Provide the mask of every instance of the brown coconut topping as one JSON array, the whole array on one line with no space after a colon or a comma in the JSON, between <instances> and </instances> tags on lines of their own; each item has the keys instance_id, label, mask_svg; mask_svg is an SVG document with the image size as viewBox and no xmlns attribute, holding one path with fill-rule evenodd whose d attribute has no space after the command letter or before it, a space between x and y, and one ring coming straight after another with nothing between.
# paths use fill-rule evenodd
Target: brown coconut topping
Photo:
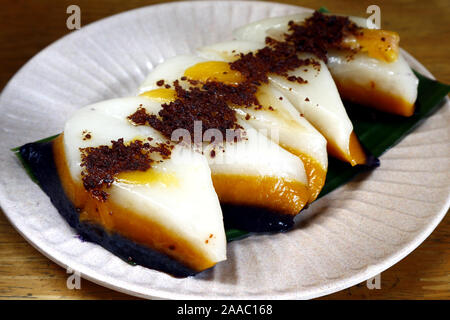
<instances>
[{"instance_id":1,"label":"brown coconut topping","mask_svg":"<svg viewBox=\"0 0 450 320\"><path fill-rule=\"evenodd\" d=\"M127 118L136 125L149 125L159 131L166 137L170 139L174 130L181 129L185 129L190 133L191 141L194 136L194 127L195 121L201 121L202 129L202 134L209 129L218 129L225 138L227 129L235 130L242 129L237 123L235 111L227 103L244 103L248 97L244 94L241 98L236 91L234 93L235 88L219 83L213 82L205 84L201 87L191 87L187 90L182 88L178 80L173 83L176 93L176 99L172 102L163 104L161 109L157 115L147 113L146 109L141 107L134 113Z\"/></svg>"},{"instance_id":2,"label":"brown coconut topping","mask_svg":"<svg viewBox=\"0 0 450 320\"><path fill-rule=\"evenodd\" d=\"M302 66L313 65L320 65L318 62L312 59L300 59L294 46L286 42L280 42L268 37L266 41L267 46L257 51L256 53L250 52L246 54L240 54L240 58L230 64L231 69L236 70L243 74L247 79L246 84L252 86L257 86L268 82L268 74L271 73L286 77L290 81L301 83L307 83L307 81L298 76L288 76L288 72L296 69Z\"/></svg>"},{"instance_id":3,"label":"brown coconut topping","mask_svg":"<svg viewBox=\"0 0 450 320\"><path fill-rule=\"evenodd\" d=\"M151 164L155 161L149 156L153 153L159 153L163 159L169 157L173 146L168 144L158 143L153 146L148 142L144 142L139 140L133 141L128 144L124 144L124 140L122 138L115 141L111 141L112 146L108 146L104 145L97 147L80 148L81 155L82 179L83 185L86 190L90 192L92 196L101 201L107 200L108 195L103 188L109 188L114 181L114 177L121 172L132 171L145 171L151 168Z\"/></svg>"},{"instance_id":4,"label":"brown coconut topping","mask_svg":"<svg viewBox=\"0 0 450 320\"><path fill-rule=\"evenodd\" d=\"M285 34L284 41L288 44L294 47L296 52L306 52L314 54L325 62L327 62L327 51L332 48L343 49L342 44L344 38L349 35L358 35L362 29L352 22L346 17L330 15L325 15L317 11L315 11L313 15L300 24L297 24L292 21L289 22L289 33Z\"/></svg>"}]
</instances>

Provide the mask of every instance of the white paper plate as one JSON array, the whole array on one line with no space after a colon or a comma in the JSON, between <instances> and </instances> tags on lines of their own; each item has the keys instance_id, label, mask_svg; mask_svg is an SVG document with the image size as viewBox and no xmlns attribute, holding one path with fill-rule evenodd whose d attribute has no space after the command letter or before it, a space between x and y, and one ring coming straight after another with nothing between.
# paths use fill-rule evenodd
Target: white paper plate
<instances>
[{"instance_id":1,"label":"white paper plate","mask_svg":"<svg viewBox=\"0 0 450 320\"><path fill-rule=\"evenodd\" d=\"M32 245L56 263L79 271L84 278L113 289L140 297L179 298L313 298L334 292L356 284L376 275L396 263L419 245L434 229L446 213L450 201L450 105L448 101L442 109L381 158L381 167L319 200L303 213L299 225L293 230L284 234L255 236L228 244L228 261L193 278L175 279L163 273L129 265L97 245L80 241L51 204L47 196L28 177L20 164L9 149L16 146L61 132L65 121L74 110L84 105L105 99L133 94L140 83L153 67L168 57L193 51L197 47L231 38L231 29L265 17L285 15L304 10L298 7L271 3L226 1L222 2L183 2L146 7L116 15L92 24L68 35L45 49L26 64L9 83L2 93L0 103L0 169L0 204L12 224ZM406 54L407 59L414 68L427 76L432 76L421 64Z\"/></svg>"}]
</instances>

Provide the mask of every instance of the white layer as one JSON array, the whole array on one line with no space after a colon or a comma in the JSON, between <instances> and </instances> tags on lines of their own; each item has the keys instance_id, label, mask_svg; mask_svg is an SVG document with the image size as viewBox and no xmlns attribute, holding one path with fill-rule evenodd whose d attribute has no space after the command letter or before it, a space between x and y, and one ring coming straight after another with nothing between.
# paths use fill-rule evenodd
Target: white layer
<instances>
[{"instance_id":1,"label":"white layer","mask_svg":"<svg viewBox=\"0 0 450 320\"><path fill-rule=\"evenodd\" d=\"M179 55L166 60L155 68L150 73L144 81L140 86L138 90L138 94L155 89L161 88L155 84L160 80L165 80L165 83L171 85L175 80L179 79L184 75L185 69L189 66L205 61L206 60L199 57L188 55Z\"/></svg>"},{"instance_id":2,"label":"white layer","mask_svg":"<svg viewBox=\"0 0 450 320\"><path fill-rule=\"evenodd\" d=\"M303 21L313 13L307 12L297 14L285 16L269 18L257 21L243 26L238 28L233 31L233 37L238 40L261 42L264 43L267 36L272 36L277 38L284 33L286 33L288 28L288 22L292 20L292 21L299 22Z\"/></svg>"},{"instance_id":3,"label":"white layer","mask_svg":"<svg viewBox=\"0 0 450 320\"><path fill-rule=\"evenodd\" d=\"M350 80L356 83L369 86L372 81L379 90L402 98L409 103L414 103L417 97L417 92L418 80L403 57L399 53L399 58L395 61L390 63L369 57L366 53L360 53L354 56L354 59L346 59L347 53L334 50L328 52L328 66L333 76L337 81L342 82ZM263 42L268 35L277 38L288 31L288 21L301 22L312 15L309 13L303 13L294 15L261 20L236 29L233 34L236 39ZM368 20L358 17L348 17L355 23L361 27L368 28Z\"/></svg>"},{"instance_id":4,"label":"white layer","mask_svg":"<svg viewBox=\"0 0 450 320\"><path fill-rule=\"evenodd\" d=\"M226 241L220 205L212 184L209 167L205 157L186 148L175 146L170 159L154 165L150 170L161 174L161 179L152 179L145 183L138 183L114 182L111 188L107 189L111 199L142 216L161 224L202 251L205 256L216 262L226 259ZM64 132L64 142L68 163L72 177L76 180L80 180L81 169L80 165L81 159L79 148L92 147L103 145L111 145L111 141L123 138L125 142L138 138L143 139L149 137L154 139L151 143L166 141L160 134L149 126L134 126L127 120L127 116L133 114L140 105L150 112L158 112L160 105L148 99L140 97L133 97L110 100L91 105L78 110L66 124ZM83 140L83 131L89 132L92 138L87 140ZM215 236L210 239L210 233ZM207 238L209 243L204 243Z\"/></svg>"},{"instance_id":5,"label":"white layer","mask_svg":"<svg viewBox=\"0 0 450 320\"><path fill-rule=\"evenodd\" d=\"M316 70L312 65L302 67L288 73L289 75L298 76L309 82L301 84L287 80L286 77L276 75L270 76L271 83L284 93L289 100L297 109L316 129L320 131L329 142L334 144L344 152L348 152L349 148L349 139L353 130L353 126L347 114L335 84L325 64L320 61L320 71ZM304 59L315 57L309 54L299 54L300 58Z\"/></svg>"},{"instance_id":6,"label":"white layer","mask_svg":"<svg viewBox=\"0 0 450 320\"><path fill-rule=\"evenodd\" d=\"M275 87L282 92L297 109L313 126L323 134L328 141L332 142L342 150L348 153L349 145L349 139L353 126L349 118L343 105L333 80L325 64L320 61L320 70L311 65L301 67L288 73L289 75L300 76L308 82L301 84L287 80L286 77L275 75L269 75L271 85ZM201 55L210 58L214 58L230 61L236 59L236 55L240 53L247 53L251 51L256 51L265 45L261 42L245 41L230 41L205 47L198 49ZM314 58L314 56L308 54L300 54L301 59Z\"/></svg>"},{"instance_id":7,"label":"white layer","mask_svg":"<svg viewBox=\"0 0 450 320\"><path fill-rule=\"evenodd\" d=\"M347 60L345 52L329 51L327 64L334 78L338 81L344 83L357 83L366 87L370 88L372 82L374 83L378 91L389 93L396 97L400 97L411 104L415 102L417 95L418 80L402 55L400 54L394 62L388 63L368 56L364 53L359 53L353 56L352 60Z\"/></svg>"},{"instance_id":8,"label":"white layer","mask_svg":"<svg viewBox=\"0 0 450 320\"><path fill-rule=\"evenodd\" d=\"M208 160L211 170L213 174L253 176L269 177L273 177L297 181L302 183L308 186L308 182L302 161L297 157L284 149L247 123L243 120L237 121L245 129L245 138L237 142L226 142L218 146L211 144L204 145L204 153ZM214 150L214 156L211 155L211 150Z\"/></svg>"}]
</instances>

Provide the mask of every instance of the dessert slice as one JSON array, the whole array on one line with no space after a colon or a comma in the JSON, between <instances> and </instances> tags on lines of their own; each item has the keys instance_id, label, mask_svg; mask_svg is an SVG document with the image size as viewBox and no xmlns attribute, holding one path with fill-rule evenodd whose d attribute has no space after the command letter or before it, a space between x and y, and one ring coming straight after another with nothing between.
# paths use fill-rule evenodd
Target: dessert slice
<instances>
[{"instance_id":1,"label":"dessert slice","mask_svg":"<svg viewBox=\"0 0 450 320\"><path fill-rule=\"evenodd\" d=\"M306 52L313 53L326 62L335 81L342 98L348 100L383 111L404 116L411 116L414 111L414 104L417 97L418 80L399 51L399 35L394 32L385 30L367 29L368 24L366 19L355 17L348 17L328 15L317 12L307 12L289 16L267 19L255 22L235 30L234 35L236 39L264 42L269 37L281 41L287 40L293 43L299 52Z\"/></svg>"},{"instance_id":2,"label":"dessert slice","mask_svg":"<svg viewBox=\"0 0 450 320\"><path fill-rule=\"evenodd\" d=\"M209 46L199 49L200 54L211 59L219 59L230 62L233 70L252 75L260 69L265 70L270 86L279 90L297 108L298 112L320 132L327 140L328 152L333 156L354 165L366 163L367 158L356 136L353 132L353 126L346 112L332 78L325 64L312 54L298 53L284 43L277 43L275 47L258 42L246 41L230 41Z\"/></svg>"},{"instance_id":3,"label":"dessert slice","mask_svg":"<svg viewBox=\"0 0 450 320\"><path fill-rule=\"evenodd\" d=\"M250 231L275 231L286 230L292 227L294 218L309 201L311 196L303 163L299 158L287 151L252 127L240 118L237 122L242 129L242 139L237 142L226 140L222 143L212 143L204 146L204 153L211 168L213 184L223 208L225 222L227 226Z\"/></svg>"},{"instance_id":4,"label":"dessert slice","mask_svg":"<svg viewBox=\"0 0 450 320\"><path fill-rule=\"evenodd\" d=\"M311 193L309 203L316 199L325 182L328 162L326 148L326 140L305 118L289 101L277 88L269 84L263 84L258 87L255 96L259 104L250 106L232 105L241 120L247 122L263 134L272 139L285 149L299 157L303 162L308 180L308 185ZM223 53L227 43L216 45L220 48L218 52L212 49L216 46L202 48L198 50L199 54L205 58L209 58L216 61L216 71L221 64L216 60L228 60L227 55ZM229 53L234 50L234 42L230 42L231 48L228 48Z\"/></svg>"},{"instance_id":5,"label":"dessert slice","mask_svg":"<svg viewBox=\"0 0 450 320\"><path fill-rule=\"evenodd\" d=\"M186 129L191 137L199 136L199 140L191 139L195 148L200 148L207 158L212 172L213 183L224 210L224 218L227 225L251 231L267 231L286 230L292 226L294 216L308 203L310 196L307 177L302 161L296 156L285 150L257 130L238 114L239 106L246 105L253 97L245 88L240 86L243 78L239 72L232 71L227 63L216 61L210 61L194 56L179 56L170 59L158 66L148 77L140 88L141 95L156 101L167 100L158 114L163 123L175 123ZM201 121L198 131L189 128L192 122ZM188 121L179 121L183 117Z\"/></svg>"},{"instance_id":6,"label":"dessert slice","mask_svg":"<svg viewBox=\"0 0 450 320\"><path fill-rule=\"evenodd\" d=\"M21 153L34 167L40 183L58 209L85 239L96 242L123 258L128 258L139 264L178 276L187 276L212 267L218 262L226 259L226 241L220 205L212 184L209 167L205 157L189 148L170 143L161 133L151 127L134 125L128 117L141 107L151 111L160 109L160 104L141 97L132 97L105 101L79 109L67 122L63 133L43 152L38 145L23 146ZM48 179L48 175L56 175L56 179ZM43 153L47 161L42 162Z\"/></svg>"}]
</instances>

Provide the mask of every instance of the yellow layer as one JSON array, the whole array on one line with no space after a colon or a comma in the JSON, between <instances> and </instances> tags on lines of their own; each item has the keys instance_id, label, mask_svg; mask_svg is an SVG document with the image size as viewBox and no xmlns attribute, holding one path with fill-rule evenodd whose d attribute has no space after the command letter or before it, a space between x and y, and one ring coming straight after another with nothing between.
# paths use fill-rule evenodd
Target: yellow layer
<instances>
[{"instance_id":1,"label":"yellow layer","mask_svg":"<svg viewBox=\"0 0 450 320\"><path fill-rule=\"evenodd\" d=\"M81 210L80 215L80 220L98 223L110 232L114 231L138 243L163 253L179 261L194 270L199 271L212 267L215 263L204 256L202 252L189 242L159 223L132 210L122 207L111 198L104 202L99 201L91 196L84 188L81 183L73 180L68 168L65 155L62 134L53 142L54 159L59 176L65 192L69 199L75 207Z\"/></svg>"},{"instance_id":2,"label":"yellow layer","mask_svg":"<svg viewBox=\"0 0 450 320\"><path fill-rule=\"evenodd\" d=\"M163 88L160 88L148 91L147 91L139 95L145 97L150 98L160 103L169 103L175 100L176 96L176 94L175 90L171 89Z\"/></svg>"},{"instance_id":3,"label":"yellow layer","mask_svg":"<svg viewBox=\"0 0 450 320\"><path fill-rule=\"evenodd\" d=\"M345 151L335 145L332 141L328 141L327 146L328 153L332 156L346 162L348 162L353 166L360 164L365 164L367 160L366 155L355 133L352 132L349 139L349 149Z\"/></svg>"},{"instance_id":4,"label":"yellow layer","mask_svg":"<svg viewBox=\"0 0 450 320\"><path fill-rule=\"evenodd\" d=\"M322 167L317 161L308 155L300 151L294 149L280 142L280 144L283 148L299 157L303 162L308 179L309 190L311 194L309 200L310 203L316 199L325 182L326 174L327 170ZM258 90L256 94L257 99L264 107L268 108L268 106L276 106L279 102L279 97L269 94L266 88L267 84L263 84ZM287 126L291 123L295 123L290 114L283 112L283 109L277 109L271 112L277 115L285 121Z\"/></svg>"},{"instance_id":5,"label":"yellow layer","mask_svg":"<svg viewBox=\"0 0 450 320\"><path fill-rule=\"evenodd\" d=\"M399 35L395 32L377 29L363 29L355 36L350 36L345 38L342 43L343 47L349 49L367 53L369 56L382 61L388 62L393 62L398 58L399 50L399 43L400 39Z\"/></svg>"},{"instance_id":6,"label":"yellow layer","mask_svg":"<svg viewBox=\"0 0 450 320\"><path fill-rule=\"evenodd\" d=\"M179 181L175 173L165 172L158 171L153 169L150 169L146 171L135 171L123 172L117 175L116 180L119 182L130 184L148 185L158 183L163 184L167 186L173 186L175 187L179 185Z\"/></svg>"},{"instance_id":7,"label":"yellow layer","mask_svg":"<svg viewBox=\"0 0 450 320\"><path fill-rule=\"evenodd\" d=\"M300 151L292 149L284 145L280 145L285 149L293 154L297 156L302 160L308 180L309 191L310 193L309 203L313 202L316 199L324 185L326 180L327 169L322 166L319 162L310 156Z\"/></svg>"},{"instance_id":8,"label":"yellow layer","mask_svg":"<svg viewBox=\"0 0 450 320\"><path fill-rule=\"evenodd\" d=\"M362 105L371 107L384 112L395 114L408 117L414 114L415 104L408 102L401 97L394 95L390 92L379 89L373 81L369 85L361 84L356 81L335 79L339 92L342 98Z\"/></svg>"},{"instance_id":9,"label":"yellow layer","mask_svg":"<svg viewBox=\"0 0 450 320\"><path fill-rule=\"evenodd\" d=\"M362 33L356 37L357 41L360 46L361 52L366 52L371 57L388 62L393 62L398 58L399 46L399 35L395 32L385 30L373 29L363 29Z\"/></svg>"},{"instance_id":10,"label":"yellow layer","mask_svg":"<svg viewBox=\"0 0 450 320\"><path fill-rule=\"evenodd\" d=\"M214 187L221 203L238 205L259 207L283 214L296 215L308 202L310 195L308 187L299 182L273 177L249 176L226 174L213 174L212 177Z\"/></svg>"},{"instance_id":11,"label":"yellow layer","mask_svg":"<svg viewBox=\"0 0 450 320\"><path fill-rule=\"evenodd\" d=\"M229 85L237 85L245 80L244 76L238 71L231 69L228 62L216 61L208 61L199 63L185 70L184 76L192 80L196 80L205 83L209 81L214 81L223 83Z\"/></svg>"}]
</instances>

